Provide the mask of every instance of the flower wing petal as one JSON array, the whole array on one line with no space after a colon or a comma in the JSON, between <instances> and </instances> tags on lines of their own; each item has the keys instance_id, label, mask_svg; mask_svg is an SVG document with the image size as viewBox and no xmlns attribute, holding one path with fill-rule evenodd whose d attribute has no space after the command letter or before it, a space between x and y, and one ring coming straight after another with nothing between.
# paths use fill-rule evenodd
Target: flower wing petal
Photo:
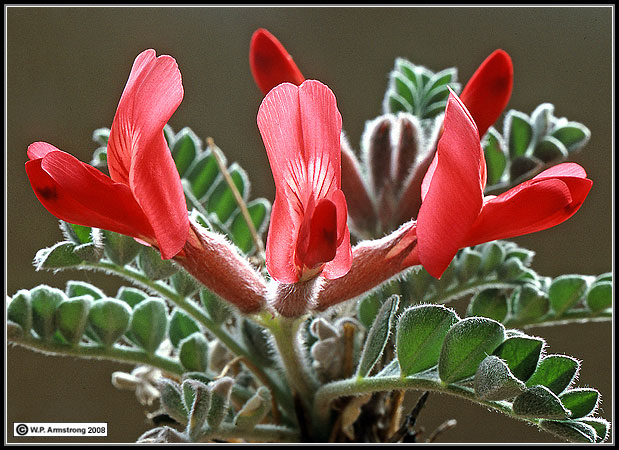
<instances>
[{"instance_id":1,"label":"flower wing petal","mask_svg":"<svg viewBox=\"0 0 619 450\"><path fill-rule=\"evenodd\" d=\"M48 211L60 219L75 224L105 229L138 238L152 238L153 232L147 219L126 185L115 182L101 172L46 143L36 142L29 147L28 154L32 159L26 163L26 171L35 194L39 200Z\"/></svg>"},{"instance_id":2,"label":"flower wing petal","mask_svg":"<svg viewBox=\"0 0 619 450\"><path fill-rule=\"evenodd\" d=\"M592 181L586 178L586 174L582 168L576 164L570 163L565 163L544 171L534 178L525 182L498 196L488 199L484 205L481 213L467 236L465 246L470 246L489 241L508 238L539 231L558 225L572 216L580 208L592 186Z\"/></svg>"}]
</instances>

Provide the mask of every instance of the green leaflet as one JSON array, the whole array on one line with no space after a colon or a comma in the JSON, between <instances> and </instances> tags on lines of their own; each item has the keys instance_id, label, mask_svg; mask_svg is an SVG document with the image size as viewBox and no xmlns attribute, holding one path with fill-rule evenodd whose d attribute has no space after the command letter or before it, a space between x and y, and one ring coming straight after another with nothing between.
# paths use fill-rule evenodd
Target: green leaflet
<instances>
[{"instance_id":1,"label":"green leaflet","mask_svg":"<svg viewBox=\"0 0 619 450\"><path fill-rule=\"evenodd\" d=\"M470 377L474 375L479 365L487 355L491 353L505 338L505 329L501 324L491 319L476 317L463 319L451 327L446 336L442 347L438 365L439 378L446 384L456 382Z\"/></svg>"},{"instance_id":2,"label":"green leaflet","mask_svg":"<svg viewBox=\"0 0 619 450\"><path fill-rule=\"evenodd\" d=\"M384 302L376 317L372 326L368 332L357 369L357 377L364 377L368 375L382 354L391 333L395 319L395 313L397 310L399 302L399 296L394 295Z\"/></svg>"},{"instance_id":3,"label":"green leaflet","mask_svg":"<svg viewBox=\"0 0 619 450\"><path fill-rule=\"evenodd\" d=\"M444 339L449 329L460 320L454 311L438 305L420 305L406 309L400 316L396 331L396 344L397 356L402 376L411 375L433 367L438 363Z\"/></svg>"},{"instance_id":4,"label":"green leaflet","mask_svg":"<svg viewBox=\"0 0 619 450\"><path fill-rule=\"evenodd\" d=\"M79 343L85 331L88 319L88 315L93 299L90 295L86 295L78 297L72 298L62 301L58 306L55 313L55 319L58 330L65 340L70 344L75 345Z\"/></svg>"},{"instance_id":5,"label":"green leaflet","mask_svg":"<svg viewBox=\"0 0 619 450\"><path fill-rule=\"evenodd\" d=\"M557 419L569 419L570 413L562 404L560 400L551 390L544 386L536 385L526 389L526 390L515 398L512 405L514 413L519 416L534 418Z\"/></svg>"},{"instance_id":6,"label":"green leaflet","mask_svg":"<svg viewBox=\"0 0 619 450\"><path fill-rule=\"evenodd\" d=\"M586 277L577 275L565 275L557 277L553 280L549 288L548 293L550 304L556 316L560 316L566 311L576 304L583 296L587 288L587 281Z\"/></svg>"},{"instance_id":7,"label":"green leaflet","mask_svg":"<svg viewBox=\"0 0 619 450\"><path fill-rule=\"evenodd\" d=\"M119 300L107 298L94 302L89 311L88 318L88 325L93 331L97 339L106 346L111 346L128 330L131 319L131 309L127 304Z\"/></svg>"},{"instance_id":8,"label":"green leaflet","mask_svg":"<svg viewBox=\"0 0 619 450\"><path fill-rule=\"evenodd\" d=\"M579 367L579 363L576 359L562 355L550 355L543 358L538 365L535 371L526 382L527 386L543 385L557 395L564 391L572 382L578 373Z\"/></svg>"},{"instance_id":9,"label":"green leaflet","mask_svg":"<svg viewBox=\"0 0 619 450\"><path fill-rule=\"evenodd\" d=\"M523 335L516 335L508 338L495 349L493 353L507 364L512 374L522 381L527 381L535 371L545 342L541 339Z\"/></svg>"},{"instance_id":10,"label":"green leaflet","mask_svg":"<svg viewBox=\"0 0 619 450\"><path fill-rule=\"evenodd\" d=\"M179 346L179 358L184 368L189 371L205 372L208 366L208 342L201 332L195 332L180 341Z\"/></svg>"},{"instance_id":11,"label":"green leaflet","mask_svg":"<svg viewBox=\"0 0 619 450\"><path fill-rule=\"evenodd\" d=\"M475 376L474 385L475 393L480 399L493 401L504 400L512 398L524 391L525 387L524 383L512 375L509 368L505 362L496 356L490 355L484 359L477 369Z\"/></svg>"},{"instance_id":12,"label":"green leaflet","mask_svg":"<svg viewBox=\"0 0 619 450\"><path fill-rule=\"evenodd\" d=\"M168 331L168 336L173 346L177 348L181 340L200 330L200 329L196 321L180 309L174 309L170 317Z\"/></svg>"},{"instance_id":13,"label":"green leaflet","mask_svg":"<svg viewBox=\"0 0 619 450\"><path fill-rule=\"evenodd\" d=\"M595 411L598 405L600 395L597 390L590 388L578 388L568 390L562 393L559 397L563 405L572 412L572 418L577 418L584 417Z\"/></svg>"},{"instance_id":14,"label":"green leaflet","mask_svg":"<svg viewBox=\"0 0 619 450\"><path fill-rule=\"evenodd\" d=\"M168 320L165 302L158 298L151 297L144 300L134 307L131 320L129 337L141 347L150 353L154 353L161 344L167 333L167 328Z\"/></svg>"}]
</instances>

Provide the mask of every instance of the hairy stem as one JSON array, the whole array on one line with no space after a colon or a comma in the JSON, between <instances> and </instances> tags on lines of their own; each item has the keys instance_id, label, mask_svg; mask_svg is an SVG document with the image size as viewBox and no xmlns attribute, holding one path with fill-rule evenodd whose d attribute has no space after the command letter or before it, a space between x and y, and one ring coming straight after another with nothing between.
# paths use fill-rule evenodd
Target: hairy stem
<instances>
[{"instance_id":1,"label":"hairy stem","mask_svg":"<svg viewBox=\"0 0 619 450\"><path fill-rule=\"evenodd\" d=\"M383 391L406 390L412 390L433 391L452 395L472 401L503 413L514 418L532 423L537 423L533 420L516 416L508 402L498 401L482 401L478 399L472 389L452 384L446 385L438 380L427 378L390 376L386 377L353 378L332 382L324 385L317 391L314 400L314 420L323 422L322 426L327 426L325 422L329 416L331 402L340 397L352 396Z\"/></svg>"},{"instance_id":2,"label":"hairy stem","mask_svg":"<svg viewBox=\"0 0 619 450\"><path fill-rule=\"evenodd\" d=\"M89 267L105 271L125 278L142 287L155 292L182 309L199 322L212 334L224 344L231 352L249 362L246 366L269 388L281 406L289 412L293 409L288 392L282 384L272 375L260 369L260 363L251 352L246 349L238 340L227 332L225 328L216 323L200 308L183 296L170 289L164 284L150 279L137 270L127 266L122 267L106 261L95 263L86 263Z\"/></svg>"},{"instance_id":3,"label":"hairy stem","mask_svg":"<svg viewBox=\"0 0 619 450\"><path fill-rule=\"evenodd\" d=\"M308 371L308 365L303 357L298 334L299 327L303 323L303 319L291 319L283 317L277 317L266 323L265 324L272 334L285 371L287 380L293 391L297 393L306 407L311 406L314 393L317 387L317 382Z\"/></svg>"},{"instance_id":4,"label":"hairy stem","mask_svg":"<svg viewBox=\"0 0 619 450\"><path fill-rule=\"evenodd\" d=\"M197 442L206 442L215 439L225 440L230 439L241 439L245 441L251 441L263 443L266 442L300 442L300 437L298 431L285 427L267 424L260 424L251 429L240 429L224 422L217 430L209 430L202 435Z\"/></svg>"},{"instance_id":5,"label":"hairy stem","mask_svg":"<svg viewBox=\"0 0 619 450\"><path fill-rule=\"evenodd\" d=\"M182 376L184 370L181 364L177 361L171 358L158 354L152 354L140 349L115 345L108 347L102 345L81 343L75 346L37 339L30 337L24 337L10 341L16 344L37 351L48 354L51 353L56 355L111 360L131 364L145 364L159 369L170 374Z\"/></svg>"}]
</instances>

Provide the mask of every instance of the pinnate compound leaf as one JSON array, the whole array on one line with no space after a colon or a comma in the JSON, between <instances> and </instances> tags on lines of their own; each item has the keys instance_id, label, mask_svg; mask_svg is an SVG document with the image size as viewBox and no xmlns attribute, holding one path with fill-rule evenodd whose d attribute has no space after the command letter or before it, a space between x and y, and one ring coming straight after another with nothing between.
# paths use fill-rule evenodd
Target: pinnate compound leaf
<instances>
[{"instance_id":1,"label":"pinnate compound leaf","mask_svg":"<svg viewBox=\"0 0 619 450\"><path fill-rule=\"evenodd\" d=\"M475 375L474 387L476 395L483 400L496 401L509 399L516 396L526 389L524 383L512 375L506 363L496 356L490 355L484 359L479 366Z\"/></svg>"},{"instance_id":2,"label":"pinnate compound leaf","mask_svg":"<svg viewBox=\"0 0 619 450\"><path fill-rule=\"evenodd\" d=\"M578 388L568 390L562 393L559 397L564 406L572 412L571 418L579 418L584 417L595 411L597 407L600 395L597 390L590 388Z\"/></svg>"},{"instance_id":3,"label":"pinnate compound leaf","mask_svg":"<svg viewBox=\"0 0 619 450\"><path fill-rule=\"evenodd\" d=\"M543 385L554 393L558 395L566 389L572 382L578 373L580 364L576 359L562 355L547 355L539 363L537 368L530 378L525 382L528 387L539 385Z\"/></svg>"},{"instance_id":4,"label":"pinnate compound leaf","mask_svg":"<svg viewBox=\"0 0 619 450\"><path fill-rule=\"evenodd\" d=\"M357 369L357 377L364 377L368 375L382 354L393 328L395 317L399 302L399 296L393 295L385 301L378 313L371 328L368 332Z\"/></svg>"},{"instance_id":5,"label":"pinnate compound leaf","mask_svg":"<svg viewBox=\"0 0 619 450\"><path fill-rule=\"evenodd\" d=\"M596 443L597 435L595 428L588 424L583 422L572 420L542 420L539 425L543 429L570 442L579 443Z\"/></svg>"},{"instance_id":6,"label":"pinnate compound leaf","mask_svg":"<svg viewBox=\"0 0 619 450\"><path fill-rule=\"evenodd\" d=\"M516 336L511 336L498 346L493 353L506 363L512 374L522 381L526 381L535 372L544 344L542 339L521 335Z\"/></svg>"},{"instance_id":7,"label":"pinnate compound leaf","mask_svg":"<svg viewBox=\"0 0 619 450\"><path fill-rule=\"evenodd\" d=\"M466 379L474 375L479 365L484 359L489 354L505 339L505 330L502 324L491 319L478 317L472 317L464 319L453 325L446 335L442 347L438 365L439 378L446 384Z\"/></svg>"},{"instance_id":8,"label":"pinnate compound leaf","mask_svg":"<svg viewBox=\"0 0 619 450\"><path fill-rule=\"evenodd\" d=\"M134 307L130 325L130 338L149 353L154 353L160 345L165 337L167 332L167 325L168 321L165 302L158 298L152 297L144 300Z\"/></svg>"},{"instance_id":9,"label":"pinnate compound leaf","mask_svg":"<svg viewBox=\"0 0 619 450\"><path fill-rule=\"evenodd\" d=\"M512 405L514 413L519 416L533 418L555 419L557 420L569 418L570 413L563 405L560 400L551 390L544 386L536 385L529 387L522 393L515 398Z\"/></svg>"},{"instance_id":10,"label":"pinnate compound leaf","mask_svg":"<svg viewBox=\"0 0 619 450\"><path fill-rule=\"evenodd\" d=\"M397 356L402 376L412 375L435 366L438 362L443 342L448 331L459 319L456 313L452 310L439 305L421 305L408 308L401 315L398 324L396 334L396 342Z\"/></svg>"},{"instance_id":11,"label":"pinnate compound leaf","mask_svg":"<svg viewBox=\"0 0 619 450\"><path fill-rule=\"evenodd\" d=\"M126 303L115 299L106 298L94 302L89 311L88 318L88 323L94 334L100 342L107 346L111 346L128 330L131 319L131 309Z\"/></svg>"}]
</instances>

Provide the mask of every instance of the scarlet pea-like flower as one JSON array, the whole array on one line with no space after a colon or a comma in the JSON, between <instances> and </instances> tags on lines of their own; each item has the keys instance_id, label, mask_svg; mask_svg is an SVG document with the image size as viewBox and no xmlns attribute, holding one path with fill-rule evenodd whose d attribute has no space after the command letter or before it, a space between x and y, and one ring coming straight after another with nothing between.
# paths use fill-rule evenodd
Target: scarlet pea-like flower
<instances>
[{"instance_id":1,"label":"scarlet pea-like flower","mask_svg":"<svg viewBox=\"0 0 619 450\"><path fill-rule=\"evenodd\" d=\"M291 56L276 37L271 34L268 30L261 28L254 32L251 39L249 59L251 72L257 85L265 95L274 87L283 82L289 82L299 86L305 79L293 60Z\"/></svg>"},{"instance_id":2,"label":"scarlet pea-like flower","mask_svg":"<svg viewBox=\"0 0 619 450\"><path fill-rule=\"evenodd\" d=\"M489 127L495 122L506 106L511 96L513 84L513 66L509 54L503 50L497 49L487 57L475 72L461 93L460 98L473 118L477 126L480 137L484 135Z\"/></svg>"},{"instance_id":3,"label":"scarlet pea-like flower","mask_svg":"<svg viewBox=\"0 0 619 450\"><path fill-rule=\"evenodd\" d=\"M483 196L486 179L486 165L475 122L460 99L452 91L446 108L443 133L439 141L434 159L424 178L422 185L422 202L416 227L418 260L433 277L440 277L459 249L489 241L517 236L543 230L559 224L571 217L581 206L592 185L583 168L573 163L563 163L546 170L535 177L497 196Z\"/></svg>"},{"instance_id":4,"label":"scarlet pea-like flower","mask_svg":"<svg viewBox=\"0 0 619 450\"><path fill-rule=\"evenodd\" d=\"M315 80L306 80L299 87L287 82L279 85L267 94L259 109L257 120L271 167L276 188L276 194L272 209L266 248L267 269L272 277L280 282L290 284L310 279L321 273L325 278L334 279L347 273L351 265L350 235L347 225L347 204L341 188L340 147L341 117L337 107L335 96L327 86Z\"/></svg>"},{"instance_id":5,"label":"scarlet pea-like flower","mask_svg":"<svg viewBox=\"0 0 619 450\"><path fill-rule=\"evenodd\" d=\"M24 166L35 194L46 209L58 218L75 224L105 229L134 237L158 248L164 259L172 258L182 250L189 233L188 215L180 178L163 134L163 128L182 101L183 91L181 76L175 60L167 55L156 57L155 50L146 50L137 56L119 103L110 131L107 153L110 177L46 142L36 142L30 145L27 153L30 160Z\"/></svg>"}]
</instances>

